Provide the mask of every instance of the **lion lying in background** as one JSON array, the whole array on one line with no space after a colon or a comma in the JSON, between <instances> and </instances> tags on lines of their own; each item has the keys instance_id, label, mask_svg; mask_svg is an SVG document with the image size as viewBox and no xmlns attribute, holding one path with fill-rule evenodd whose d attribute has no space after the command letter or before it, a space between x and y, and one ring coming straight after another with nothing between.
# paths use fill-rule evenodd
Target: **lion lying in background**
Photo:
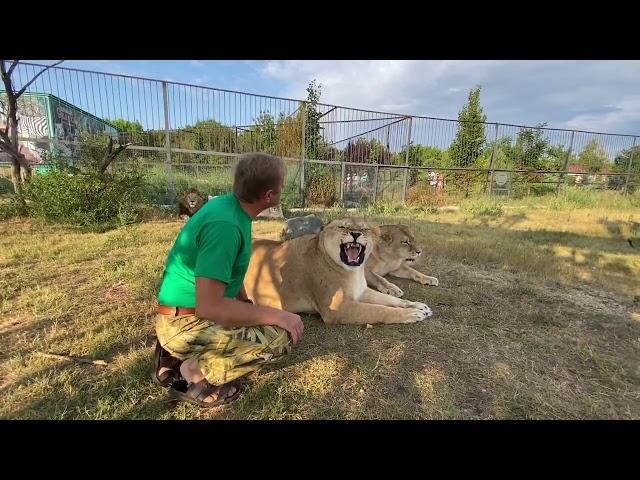
<instances>
[{"instance_id":1,"label":"lion lying in background","mask_svg":"<svg viewBox=\"0 0 640 480\"><path fill-rule=\"evenodd\" d=\"M378 228L360 219L333 220L319 235L308 235L285 241L257 239L253 241L253 251L245 280L245 288L250 299L256 304L274 307L297 313L319 313L324 322L331 324L411 323L423 320L432 314L428 306L422 303L404 300L368 288L365 277L364 264L373 250L380 234Z\"/></svg>"},{"instance_id":2,"label":"lion lying in background","mask_svg":"<svg viewBox=\"0 0 640 480\"><path fill-rule=\"evenodd\" d=\"M416 263L420 257L423 249L407 226L403 225L383 225L379 227L380 233L380 239L365 266L365 274L368 285L383 293L389 294L400 298L404 293L400 288L382 277L389 274L398 278L410 279L422 284L438 286L438 278L425 275L409 266Z\"/></svg>"},{"instance_id":3,"label":"lion lying in background","mask_svg":"<svg viewBox=\"0 0 640 480\"><path fill-rule=\"evenodd\" d=\"M186 220L194 215L208 200L200 191L195 188L189 188L182 193L179 198L179 214L182 219Z\"/></svg>"}]
</instances>

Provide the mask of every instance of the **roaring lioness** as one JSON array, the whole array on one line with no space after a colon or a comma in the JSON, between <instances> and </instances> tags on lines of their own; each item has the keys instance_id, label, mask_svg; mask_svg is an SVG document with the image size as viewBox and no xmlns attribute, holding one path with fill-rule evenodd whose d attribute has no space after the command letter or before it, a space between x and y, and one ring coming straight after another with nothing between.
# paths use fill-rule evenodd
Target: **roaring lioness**
<instances>
[{"instance_id":1,"label":"roaring lioness","mask_svg":"<svg viewBox=\"0 0 640 480\"><path fill-rule=\"evenodd\" d=\"M365 266L365 274L368 285L383 293L395 296L400 298L404 293L400 288L382 277L389 274L395 277L410 279L422 284L437 286L439 282L437 278L425 275L410 266L419 260L423 249L407 226L403 225L382 225L379 227L380 233L380 239Z\"/></svg>"},{"instance_id":2,"label":"roaring lioness","mask_svg":"<svg viewBox=\"0 0 640 480\"><path fill-rule=\"evenodd\" d=\"M259 239L253 240L253 251L245 280L245 288L250 299L256 304L270 306L296 313L309 313L318 312L326 323L337 324L411 323L423 320L432 313L428 306L422 303L408 301L384 294L367 287L363 265L372 252L379 235L379 228L359 219L334 220L318 235L307 235L285 241Z\"/></svg>"}]
</instances>

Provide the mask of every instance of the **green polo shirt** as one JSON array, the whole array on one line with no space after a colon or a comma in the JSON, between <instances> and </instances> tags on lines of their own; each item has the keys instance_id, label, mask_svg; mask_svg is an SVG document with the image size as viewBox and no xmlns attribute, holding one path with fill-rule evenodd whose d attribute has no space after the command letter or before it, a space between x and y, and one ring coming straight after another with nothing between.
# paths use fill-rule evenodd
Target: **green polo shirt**
<instances>
[{"instance_id":1,"label":"green polo shirt","mask_svg":"<svg viewBox=\"0 0 640 480\"><path fill-rule=\"evenodd\" d=\"M195 277L203 277L217 280L226 284L224 297L235 298L240 291L249 264L251 253L251 231L252 219L241 207L233 192L210 200L190 218L180 232L168 255L160 289L158 295L158 300L161 305L184 307L196 307Z\"/></svg>"}]
</instances>

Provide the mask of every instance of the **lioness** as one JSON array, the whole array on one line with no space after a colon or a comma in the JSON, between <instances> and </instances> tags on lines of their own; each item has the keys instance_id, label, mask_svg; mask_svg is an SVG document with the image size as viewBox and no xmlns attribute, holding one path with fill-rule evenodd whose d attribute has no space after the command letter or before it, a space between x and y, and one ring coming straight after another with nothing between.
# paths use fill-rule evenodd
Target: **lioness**
<instances>
[{"instance_id":1,"label":"lioness","mask_svg":"<svg viewBox=\"0 0 640 480\"><path fill-rule=\"evenodd\" d=\"M382 277L389 274L395 277L410 279L422 284L437 286L439 282L437 278L425 275L410 266L418 261L422 253L422 248L408 227L404 225L383 225L379 226L380 234L380 239L365 266L365 274L368 285L383 293L389 294L400 298L404 293L400 288Z\"/></svg>"},{"instance_id":2,"label":"lioness","mask_svg":"<svg viewBox=\"0 0 640 480\"><path fill-rule=\"evenodd\" d=\"M422 303L408 301L384 294L367 287L363 265L373 250L379 235L379 228L359 219L334 220L318 235L307 235L285 241L259 239L253 240L253 251L245 280L247 295L255 304L270 306L296 313L309 313L318 312L325 323L336 324L412 323L422 320L432 314L428 306Z\"/></svg>"}]
</instances>

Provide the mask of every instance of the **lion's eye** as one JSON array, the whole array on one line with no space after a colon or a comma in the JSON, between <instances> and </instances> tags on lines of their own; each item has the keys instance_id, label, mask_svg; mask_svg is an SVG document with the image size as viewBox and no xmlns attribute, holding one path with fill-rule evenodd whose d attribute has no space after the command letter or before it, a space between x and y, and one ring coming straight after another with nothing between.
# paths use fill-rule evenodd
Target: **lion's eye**
<instances>
[{"instance_id":1,"label":"lion's eye","mask_svg":"<svg viewBox=\"0 0 640 480\"><path fill-rule=\"evenodd\" d=\"M402 241L403 244L408 245L409 245L409 242L407 241Z\"/></svg>"}]
</instances>

